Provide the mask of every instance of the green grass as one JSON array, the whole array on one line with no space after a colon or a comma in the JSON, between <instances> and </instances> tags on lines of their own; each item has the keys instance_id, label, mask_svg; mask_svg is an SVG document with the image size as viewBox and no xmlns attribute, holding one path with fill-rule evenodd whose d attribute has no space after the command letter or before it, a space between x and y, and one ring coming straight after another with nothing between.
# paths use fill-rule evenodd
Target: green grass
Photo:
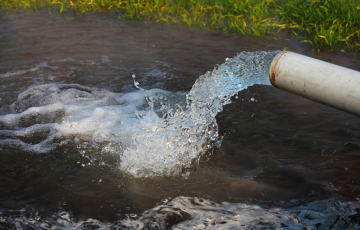
<instances>
[{"instance_id":1,"label":"green grass","mask_svg":"<svg viewBox=\"0 0 360 230\"><path fill-rule=\"evenodd\" d=\"M298 37L301 42L306 42L318 49L330 51L344 49L360 55L360 0L78 0L0 0L0 11L5 12L21 9L37 10L45 8L52 9L57 8L60 13L71 12L85 13L90 12L117 12L124 18L139 21L152 21L166 23L179 23L219 31L226 33L239 34L250 36L271 37L276 38L279 32L284 29L292 30L294 35Z\"/></svg>"},{"instance_id":2,"label":"green grass","mask_svg":"<svg viewBox=\"0 0 360 230\"><path fill-rule=\"evenodd\" d=\"M360 30L360 0L321 0L323 1L315 0L308 1L304 0L294 0L290 1L287 1L276 10L279 14L279 20L287 23L295 28L306 36L303 41L309 43L314 46L331 50L338 48L345 47L350 51L360 52L359 36Z\"/></svg>"}]
</instances>

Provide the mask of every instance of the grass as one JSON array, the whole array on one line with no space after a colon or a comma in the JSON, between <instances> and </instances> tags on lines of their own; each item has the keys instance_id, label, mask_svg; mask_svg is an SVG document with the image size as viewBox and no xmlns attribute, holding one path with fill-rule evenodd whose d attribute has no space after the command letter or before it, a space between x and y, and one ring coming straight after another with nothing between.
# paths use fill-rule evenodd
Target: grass
<instances>
[{"instance_id":1,"label":"grass","mask_svg":"<svg viewBox=\"0 0 360 230\"><path fill-rule=\"evenodd\" d=\"M360 52L359 36L360 30L360 0L321 0L323 1L315 0L308 1L304 0L290 0L292 1L287 1L276 10L279 14L279 20L290 24L300 32L306 35L306 37L302 37L304 42L308 42L314 46L331 50L338 48L345 47L350 51Z\"/></svg>"},{"instance_id":2,"label":"grass","mask_svg":"<svg viewBox=\"0 0 360 230\"><path fill-rule=\"evenodd\" d=\"M292 30L294 36L318 49L330 51L343 49L360 55L360 0L0 0L0 12L7 12L20 9L39 10L45 8L52 9L57 8L60 13L71 12L85 13L90 12L117 12L124 18L139 21L152 21L166 23L179 23L228 33L262 37L271 37L276 38L280 30Z\"/></svg>"}]
</instances>

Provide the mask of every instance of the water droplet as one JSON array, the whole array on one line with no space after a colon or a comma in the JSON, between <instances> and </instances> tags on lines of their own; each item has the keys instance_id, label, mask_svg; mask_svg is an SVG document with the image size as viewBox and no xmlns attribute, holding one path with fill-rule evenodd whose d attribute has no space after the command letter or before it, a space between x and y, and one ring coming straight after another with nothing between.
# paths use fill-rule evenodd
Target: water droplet
<instances>
[{"instance_id":1,"label":"water droplet","mask_svg":"<svg viewBox=\"0 0 360 230\"><path fill-rule=\"evenodd\" d=\"M185 172L187 173L182 174L182 177L185 179L187 179L190 174L190 172Z\"/></svg>"},{"instance_id":2,"label":"water droplet","mask_svg":"<svg viewBox=\"0 0 360 230\"><path fill-rule=\"evenodd\" d=\"M251 98L250 101L255 101L255 99L253 98Z\"/></svg>"},{"instance_id":3,"label":"water droplet","mask_svg":"<svg viewBox=\"0 0 360 230\"><path fill-rule=\"evenodd\" d=\"M235 99L238 99L240 97L236 96Z\"/></svg>"},{"instance_id":4,"label":"water droplet","mask_svg":"<svg viewBox=\"0 0 360 230\"><path fill-rule=\"evenodd\" d=\"M99 183L102 182L102 179L99 179Z\"/></svg>"},{"instance_id":5,"label":"water droplet","mask_svg":"<svg viewBox=\"0 0 360 230\"><path fill-rule=\"evenodd\" d=\"M132 78L135 78L135 74L132 74Z\"/></svg>"}]
</instances>

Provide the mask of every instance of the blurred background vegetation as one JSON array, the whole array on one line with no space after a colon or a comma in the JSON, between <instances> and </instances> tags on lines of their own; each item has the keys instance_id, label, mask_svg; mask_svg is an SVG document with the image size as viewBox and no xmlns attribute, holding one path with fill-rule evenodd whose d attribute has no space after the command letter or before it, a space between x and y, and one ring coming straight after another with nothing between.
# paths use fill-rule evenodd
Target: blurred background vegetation
<instances>
[{"instance_id":1,"label":"blurred background vegetation","mask_svg":"<svg viewBox=\"0 0 360 230\"><path fill-rule=\"evenodd\" d=\"M58 9L61 14L74 12L83 14L89 12L116 12L123 18L139 21L152 21L162 23L179 23L226 33L265 37L276 39L279 32L285 29L291 32L302 42L308 43L316 49L327 51L341 50L360 55L360 0L77 0L0 0L0 7L1 13L5 13L20 9L35 10L49 9L50 14L53 9Z\"/></svg>"}]
</instances>

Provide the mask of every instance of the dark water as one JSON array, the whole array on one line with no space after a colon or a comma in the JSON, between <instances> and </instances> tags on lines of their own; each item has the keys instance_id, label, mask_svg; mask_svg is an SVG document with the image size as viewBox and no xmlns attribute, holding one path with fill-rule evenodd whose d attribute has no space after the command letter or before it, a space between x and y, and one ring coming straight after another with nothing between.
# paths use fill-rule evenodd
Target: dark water
<instances>
[{"instance_id":1,"label":"dark water","mask_svg":"<svg viewBox=\"0 0 360 230\"><path fill-rule=\"evenodd\" d=\"M143 212L180 197L197 197L214 202L245 203L249 205L259 205L265 209L277 207L295 211L301 205L320 200L334 200L357 210L360 197L359 165L360 155L360 122L359 118L268 86L254 86L241 92L217 117L219 132L224 138L221 147L215 149L200 161L186 180L180 177L135 178L118 170L119 158L110 154L102 155L104 164L96 163L86 167L80 166L89 162L80 153L86 147L71 143L59 146L46 153L37 153L18 146L4 145L0 150L0 212L4 219L0 223L0 228L5 229L16 227L34 229L56 227L71 228L88 228L80 221L92 218L104 223L92 226L112 227L121 229L128 225L117 221L127 219L131 213L134 219L144 216ZM172 92L188 92L198 77L237 53L243 51L278 50L289 50L360 71L360 59L344 53L313 53L312 48L293 40L284 33L282 40L253 39L193 30L179 26L131 22L122 20L113 15L65 15L22 12L0 15L0 115L20 113L41 103L30 101L28 105L19 102L13 111L8 106L17 101L18 95L32 87L46 84L63 85L85 91L91 89L104 90L115 93L136 92L131 75L135 74L142 88L149 89L158 88ZM195 217L183 210L181 215L166 214L162 219L141 220L149 229L156 228L147 222L163 222L159 228L166 228ZM15 127L0 126L0 130L14 130L34 124L62 123L56 116L49 118L39 114ZM30 144L41 142L46 134L13 137ZM349 219L357 223L358 216L352 213ZM0 139L8 138L7 133L1 132ZM175 213L177 208L169 208ZM58 217L66 223L57 220ZM264 229L258 226L253 228Z\"/></svg>"}]
</instances>

